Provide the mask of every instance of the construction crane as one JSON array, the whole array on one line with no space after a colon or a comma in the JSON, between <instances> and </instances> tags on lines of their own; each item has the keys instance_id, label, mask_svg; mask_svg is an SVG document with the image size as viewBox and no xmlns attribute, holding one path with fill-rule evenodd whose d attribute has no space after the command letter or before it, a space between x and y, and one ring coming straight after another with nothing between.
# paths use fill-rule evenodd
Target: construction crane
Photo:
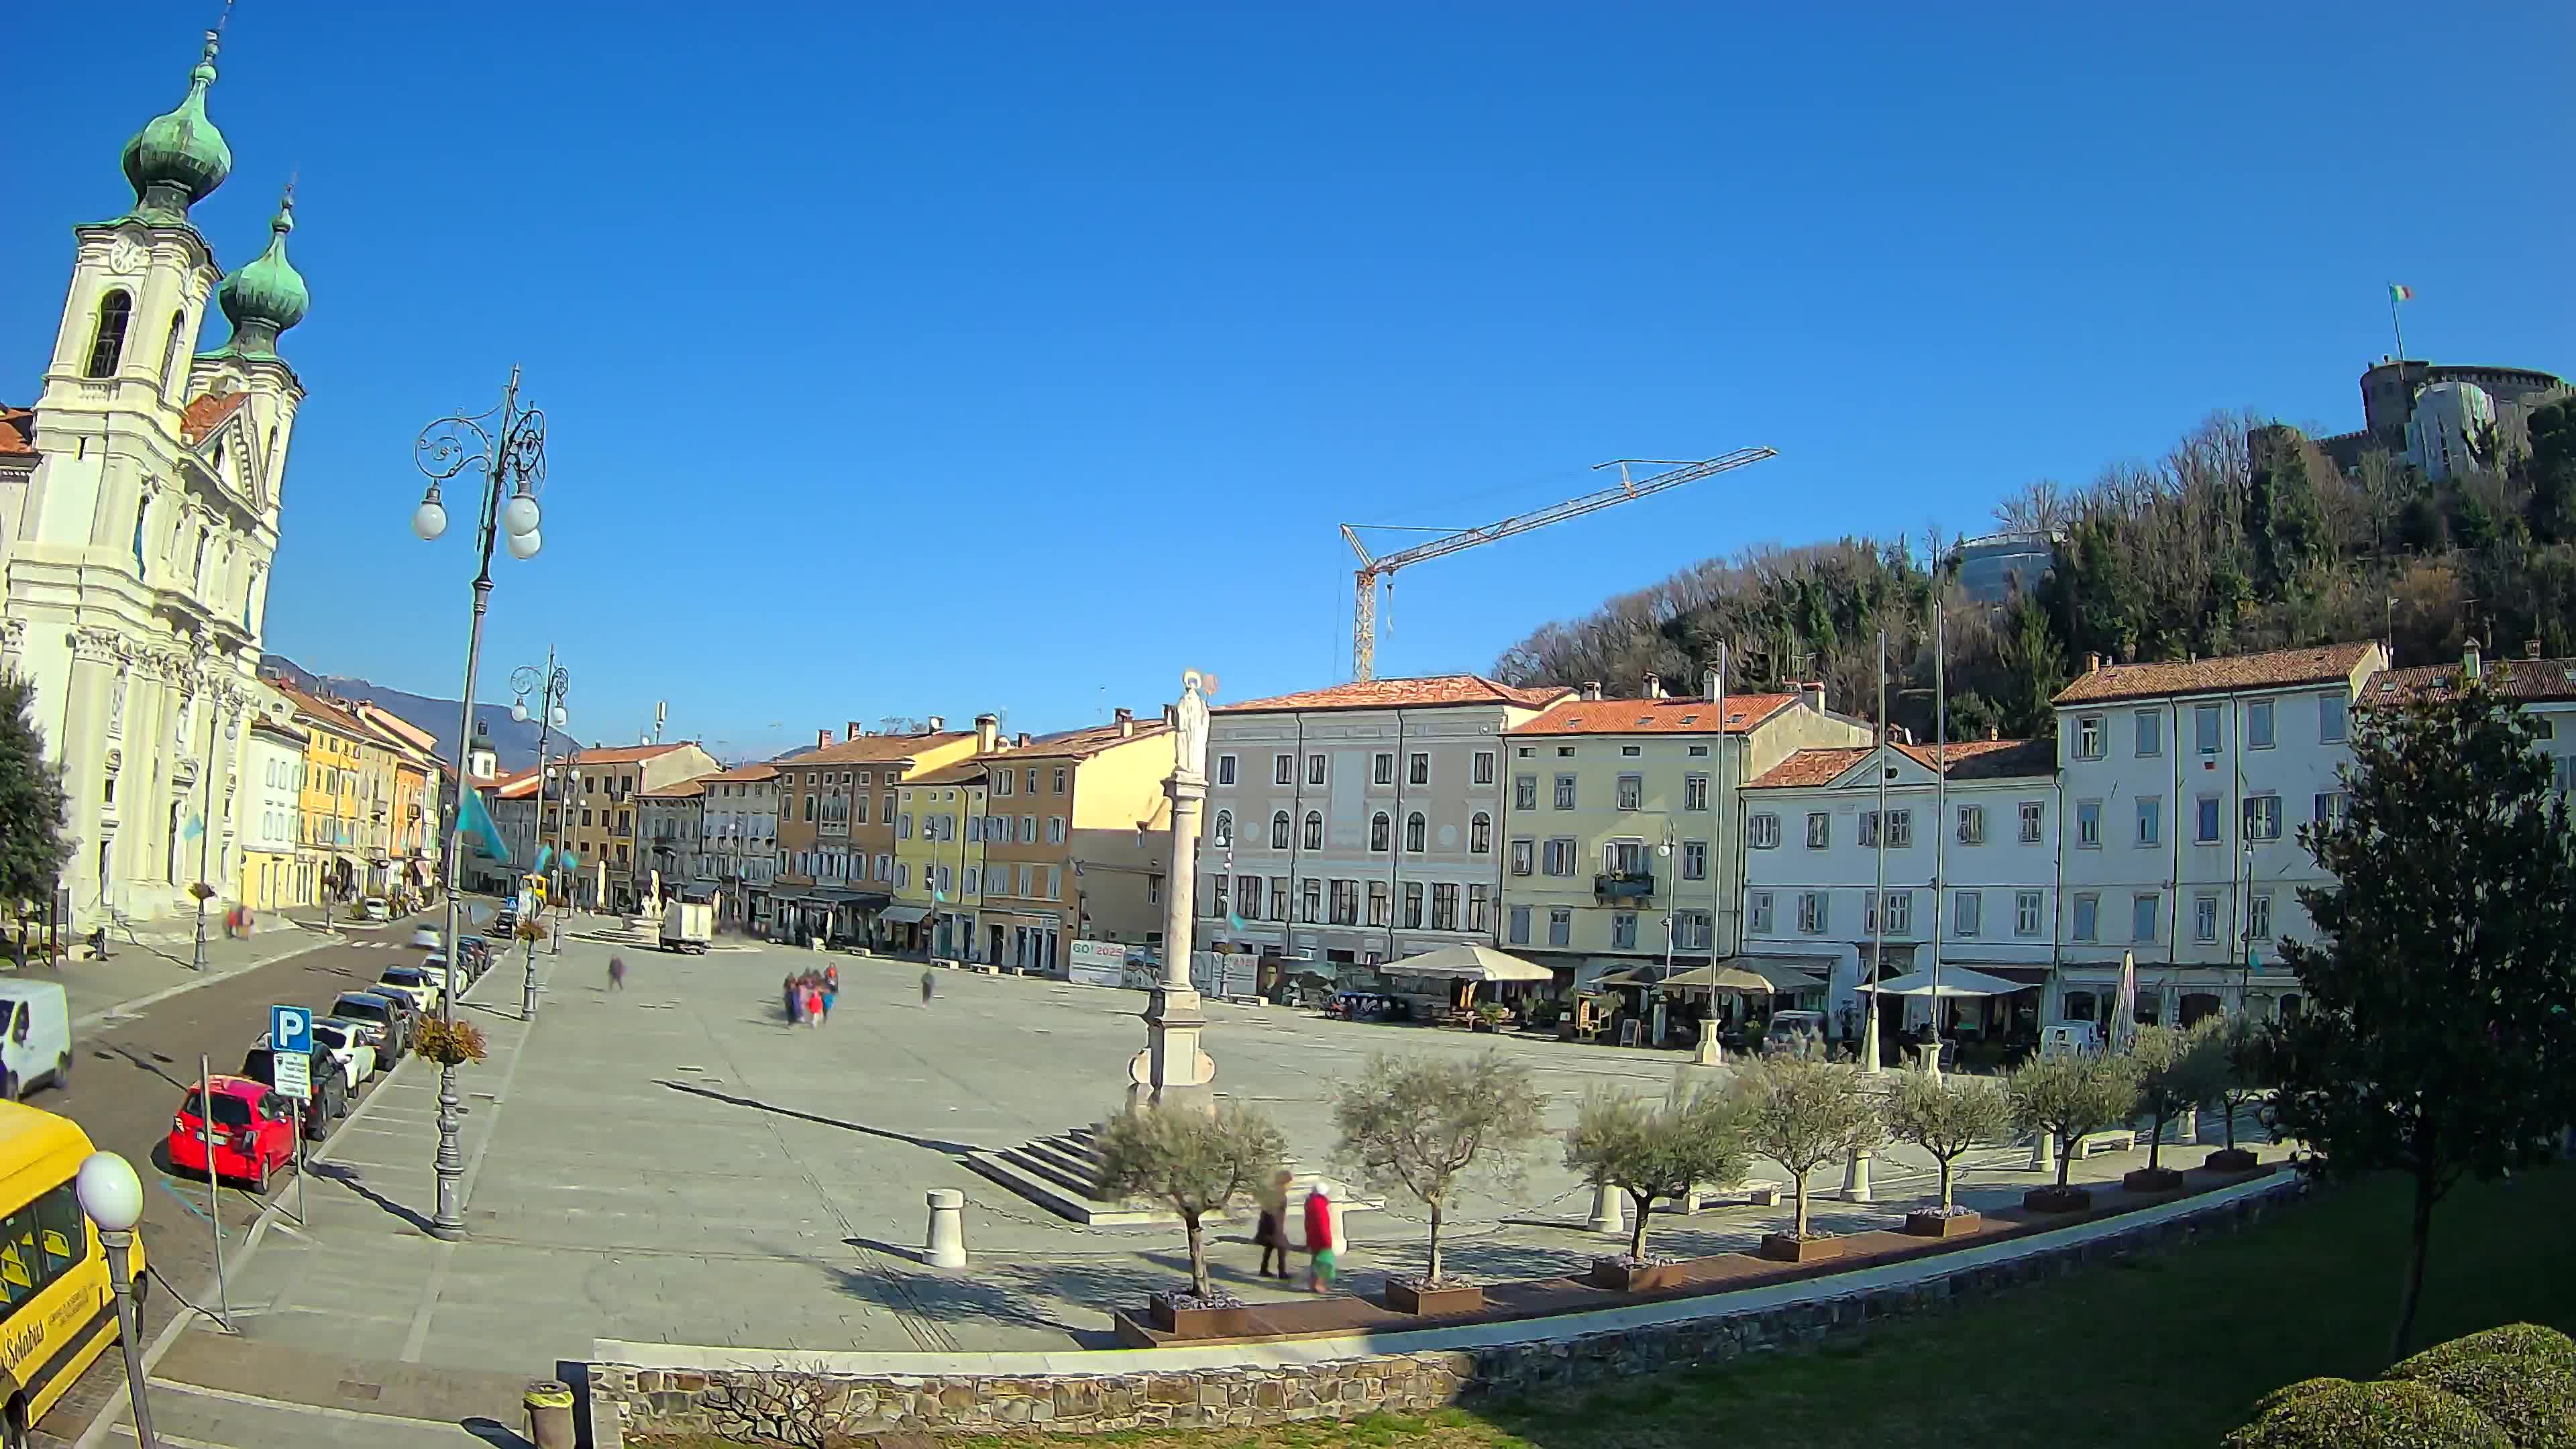
<instances>
[{"instance_id":1,"label":"construction crane","mask_svg":"<svg viewBox=\"0 0 2576 1449\"><path fill-rule=\"evenodd\" d=\"M1401 568L1529 531L1774 457L1777 451L1768 447L1751 447L1703 460L1619 459L1595 465L1594 471L1617 467L1620 484L1532 512L1512 516L1486 526L1459 530L1393 554L1374 556L1361 539L1358 529L1390 526L1341 524L1341 533L1357 558L1353 646L1353 678L1363 681L1373 678L1379 584ZM1630 468L1643 466L1667 469L1641 479L1633 477Z\"/></svg>"}]
</instances>

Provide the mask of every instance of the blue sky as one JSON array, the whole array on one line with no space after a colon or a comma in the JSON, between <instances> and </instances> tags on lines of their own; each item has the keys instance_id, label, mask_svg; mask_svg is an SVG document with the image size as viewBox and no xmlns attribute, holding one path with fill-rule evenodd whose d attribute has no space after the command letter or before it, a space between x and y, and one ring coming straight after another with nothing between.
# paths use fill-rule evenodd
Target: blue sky
<instances>
[{"instance_id":1,"label":"blue sky","mask_svg":"<svg viewBox=\"0 0 2576 1449\"><path fill-rule=\"evenodd\" d=\"M561 649L583 738L630 739L667 698L673 730L751 756L850 719L1007 709L1010 729L1054 729L1170 698L1185 665L1217 670L1229 698L1330 683L1347 671L1349 570L1337 523L1469 525L1591 488L1597 460L1778 447L1774 462L1401 575L1379 657L1382 674L1481 668L1530 629L1713 554L1860 531L1977 530L2001 493L2155 452L2213 408L2247 407L2336 430L2358 425L2357 373L2391 347L2385 283L2408 281L2413 354L2576 370L2566 187L2576 10L2378 4L2008 8L1958 24L1923 6L1329 5L446 4L436 8L242 0L211 101L237 169L196 214L228 267L249 259L290 170L314 311L283 345L311 391L291 460L268 643L311 667L437 694L456 689L471 570L461 528L436 547L410 538L412 436L441 412L490 405L513 362L552 421L544 554L498 568L486 676ZM12 16L12 201L0 218L0 400L29 400L56 324L72 224L124 209L118 148L179 95L213 3L129 0L110 31L63 5Z\"/></svg>"}]
</instances>

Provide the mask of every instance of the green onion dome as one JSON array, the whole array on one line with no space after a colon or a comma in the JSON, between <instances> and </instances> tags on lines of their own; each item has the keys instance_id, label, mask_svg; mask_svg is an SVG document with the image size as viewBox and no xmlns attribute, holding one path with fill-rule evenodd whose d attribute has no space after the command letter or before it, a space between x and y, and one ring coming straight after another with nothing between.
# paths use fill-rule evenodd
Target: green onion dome
<instances>
[{"instance_id":1,"label":"green onion dome","mask_svg":"<svg viewBox=\"0 0 2576 1449\"><path fill-rule=\"evenodd\" d=\"M217 75L214 65L218 36L209 31L202 59L191 73L189 91L176 108L150 121L127 144L122 155L123 169L138 198L134 214L159 223L185 223L189 206L214 190L227 178L233 162L227 143L206 114L206 94Z\"/></svg>"}]
</instances>

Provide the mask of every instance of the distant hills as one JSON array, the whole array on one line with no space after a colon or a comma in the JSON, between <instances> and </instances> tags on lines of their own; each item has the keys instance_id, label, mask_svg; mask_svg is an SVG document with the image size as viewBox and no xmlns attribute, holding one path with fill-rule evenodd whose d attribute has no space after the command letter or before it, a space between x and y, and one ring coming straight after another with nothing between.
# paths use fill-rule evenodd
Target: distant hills
<instances>
[{"instance_id":1,"label":"distant hills","mask_svg":"<svg viewBox=\"0 0 2576 1449\"><path fill-rule=\"evenodd\" d=\"M376 684L360 678L315 674L282 655L264 653L260 662L263 675L274 674L309 692L356 702L372 702L436 737L439 757L452 764L457 759L456 740L460 704L456 700L428 697ZM536 763L541 726L533 717L524 723L514 720L507 705L477 704L474 719L490 739L503 772L524 768ZM560 749L566 733L560 729L554 733L555 749Z\"/></svg>"}]
</instances>

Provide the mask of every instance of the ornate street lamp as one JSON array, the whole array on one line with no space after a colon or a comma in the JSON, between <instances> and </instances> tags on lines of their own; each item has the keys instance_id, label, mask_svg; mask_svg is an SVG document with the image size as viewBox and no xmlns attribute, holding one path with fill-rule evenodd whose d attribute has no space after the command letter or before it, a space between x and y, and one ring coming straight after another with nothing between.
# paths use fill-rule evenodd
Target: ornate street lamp
<instances>
[{"instance_id":1,"label":"ornate street lamp","mask_svg":"<svg viewBox=\"0 0 2576 1449\"><path fill-rule=\"evenodd\" d=\"M504 542L512 557L528 560L541 550L540 511L536 496L544 477L545 420L542 411L518 403L519 372L514 368L498 409L480 414L448 416L429 424L415 442L415 464L431 480L411 522L416 535L429 542L444 534L448 521L439 485L474 470L483 476L477 521L478 571L472 583L472 612L460 707L459 754L471 738L482 629L492 587L491 560L496 541ZM442 1064L438 1117L439 1139L435 1157L436 1205L431 1228L443 1240L463 1237L459 1100L454 1062ZM446 896L442 1021L452 1028L456 995L460 906L458 891L464 814L460 809L450 830L444 863Z\"/></svg>"},{"instance_id":2,"label":"ornate street lamp","mask_svg":"<svg viewBox=\"0 0 2576 1449\"><path fill-rule=\"evenodd\" d=\"M539 787L537 837L540 853L548 853L552 846L545 824L546 799L557 772L548 757L552 730L566 726L568 716L563 702L569 687L568 671L557 665L551 647L545 667L523 666L512 673L513 719L524 724L530 717L528 698L532 693L540 697L537 715L541 724L539 759ZM534 940L527 942L524 963L522 1021L533 1019L536 991L534 983ZM538 905L536 919L542 924L547 907L553 905L552 883L559 873L549 856L546 874L548 900ZM552 950L559 955L559 935Z\"/></svg>"},{"instance_id":3,"label":"ornate street lamp","mask_svg":"<svg viewBox=\"0 0 2576 1449\"><path fill-rule=\"evenodd\" d=\"M157 1449L149 1414L140 1333L140 1312L131 1272L132 1246L144 1206L143 1187L133 1167L116 1153L94 1151L77 1170L76 1195L83 1211L95 1222L107 1257L111 1288L118 1316L135 1436L141 1449Z\"/></svg>"}]
</instances>

